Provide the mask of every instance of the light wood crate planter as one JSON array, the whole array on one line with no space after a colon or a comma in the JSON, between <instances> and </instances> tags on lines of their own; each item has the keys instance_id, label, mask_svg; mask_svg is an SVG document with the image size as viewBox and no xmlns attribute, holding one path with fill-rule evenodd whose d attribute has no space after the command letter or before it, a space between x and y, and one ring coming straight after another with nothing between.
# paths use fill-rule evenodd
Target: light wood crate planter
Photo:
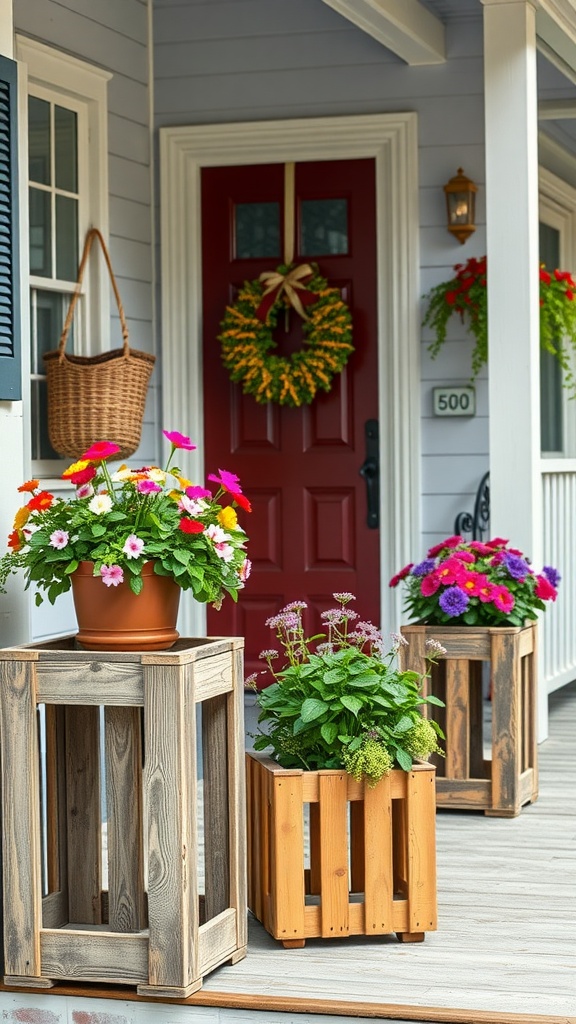
<instances>
[{"instance_id":1,"label":"light wood crate planter","mask_svg":"<svg viewBox=\"0 0 576 1024\"><path fill-rule=\"evenodd\" d=\"M381 935L396 932L400 941L422 941L426 931L437 929L437 919L434 766L420 763L409 772L394 770L373 789L355 781L344 771L325 770L313 772L283 769L265 755L249 753L247 757L248 847L248 906L270 934L286 947L303 947L307 938L341 938L350 935ZM308 826L304 823L308 804Z\"/></svg>"},{"instance_id":2,"label":"light wood crate planter","mask_svg":"<svg viewBox=\"0 0 576 1024\"><path fill-rule=\"evenodd\" d=\"M235 962L245 955L247 939L242 639L181 639L168 651L143 653L85 652L76 649L72 637L42 645L0 650L0 665L3 804L5 983L46 988L61 980L136 985L140 995L184 998L201 987L203 976L225 961ZM201 705L205 834L205 892L198 892L197 711ZM104 755L107 807L108 891L102 892L100 705L104 707ZM45 704L46 745L44 785L40 782L39 719L37 707ZM43 847L41 833L41 793L46 792L47 839Z\"/></svg>"},{"instance_id":3,"label":"light wood crate planter","mask_svg":"<svg viewBox=\"0 0 576 1024\"><path fill-rule=\"evenodd\" d=\"M432 669L430 678L425 682L424 692L434 694L445 702L445 708L428 706L427 710L441 725L445 733L445 758L431 758L437 765L437 806L481 810L488 816L512 817L518 815L522 806L538 798L537 742L536 718L537 710L537 625L532 623L523 627L455 627L414 625L401 627L401 632L409 645L400 649L400 667L422 673L426 671L426 639L438 639L447 652ZM482 672L483 661L489 663L491 690L491 759L484 756L483 731L484 706Z\"/></svg>"}]
</instances>

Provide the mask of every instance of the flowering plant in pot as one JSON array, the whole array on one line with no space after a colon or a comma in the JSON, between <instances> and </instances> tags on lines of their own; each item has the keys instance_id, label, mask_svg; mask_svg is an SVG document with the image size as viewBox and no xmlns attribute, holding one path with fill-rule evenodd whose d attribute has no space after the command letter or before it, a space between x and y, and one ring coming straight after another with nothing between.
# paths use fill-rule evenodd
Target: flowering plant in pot
<instances>
[{"instance_id":1,"label":"flowering plant in pot","mask_svg":"<svg viewBox=\"0 0 576 1024\"><path fill-rule=\"evenodd\" d=\"M212 490L187 480L172 462L176 450L193 450L196 446L179 431L163 431L170 444L170 453L164 469L152 465L135 470L121 464L114 472L108 462L120 451L117 445L103 440L93 445L61 477L75 488L70 498L57 497L42 489L39 480L30 480L17 489L29 499L17 512L8 542L10 551L0 559L0 590L4 592L9 574L23 569L27 587L35 585L38 605L46 595L51 603L69 588L80 566L91 563L91 573L111 592L115 587L139 595L147 583L147 570L152 561L154 574L172 580L180 590L191 590L198 601L214 603L218 608L227 592L235 601L251 570L245 549L247 537L238 520L236 509L252 510L235 474L222 470L207 477L216 487Z\"/></svg>"},{"instance_id":2,"label":"flowering plant in pot","mask_svg":"<svg viewBox=\"0 0 576 1024\"><path fill-rule=\"evenodd\" d=\"M431 547L422 561L408 564L390 580L390 587L396 587L402 580L406 588L405 607L413 620L434 625L497 626L523 626L526 620L536 620L538 611L544 610L546 601L555 601L560 577L558 570L551 566L544 566L541 573L536 573L521 551L510 546L507 540L497 537L486 542L474 541L466 542L462 536L454 535Z\"/></svg>"},{"instance_id":3,"label":"flowering plant in pot","mask_svg":"<svg viewBox=\"0 0 576 1024\"><path fill-rule=\"evenodd\" d=\"M254 737L254 750L272 749L274 758L281 767L309 770L344 768L352 777L373 786L396 766L410 772L414 759L425 759L438 749L438 736L442 735L437 723L422 717L422 708L427 703L441 704L438 698L422 696L422 677L413 671L399 671L394 664L399 645L405 641L394 633L392 649L388 650L382 634L372 623L360 621L358 613L349 606L354 597L348 593L335 593L337 607L321 614L328 632L306 638L302 618L306 605L302 600L293 602L267 621L285 652L282 667L274 667L281 653L273 648L260 653L272 677L272 684L258 692L259 720L267 728ZM431 639L428 645L428 662L433 664L444 649ZM258 672L246 681L255 685Z\"/></svg>"},{"instance_id":4,"label":"flowering plant in pot","mask_svg":"<svg viewBox=\"0 0 576 1024\"><path fill-rule=\"evenodd\" d=\"M429 304L422 324L434 330L435 338L428 348L433 358L437 356L446 340L448 323L453 315L458 315L471 332L475 340L472 356L472 380L476 377L488 358L488 312L487 261L484 255L454 266L455 275L432 288L426 297ZM550 271L543 264L539 269L540 313L540 346L555 356L562 367L565 387L576 393L576 384L570 363L570 347L576 350L576 283L570 272L557 269Z\"/></svg>"}]
</instances>

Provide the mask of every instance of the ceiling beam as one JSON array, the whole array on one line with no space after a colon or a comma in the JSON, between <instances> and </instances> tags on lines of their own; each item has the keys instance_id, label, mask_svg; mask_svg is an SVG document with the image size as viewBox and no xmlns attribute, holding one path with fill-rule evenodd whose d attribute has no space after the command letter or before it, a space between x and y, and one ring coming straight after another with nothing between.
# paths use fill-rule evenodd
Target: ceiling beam
<instances>
[{"instance_id":1,"label":"ceiling beam","mask_svg":"<svg viewBox=\"0 0 576 1024\"><path fill-rule=\"evenodd\" d=\"M539 120L569 120L576 119L576 99L559 99L557 100L548 100L540 101L538 105L538 116Z\"/></svg>"},{"instance_id":2,"label":"ceiling beam","mask_svg":"<svg viewBox=\"0 0 576 1024\"><path fill-rule=\"evenodd\" d=\"M446 62L445 43L445 32L443 23L417 0L323 0L326 4L393 52L409 65L440 64Z\"/></svg>"},{"instance_id":3,"label":"ceiling beam","mask_svg":"<svg viewBox=\"0 0 576 1024\"><path fill-rule=\"evenodd\" d=\"M536 13L537 44L542 53L563 73L573 82L576 78L576 7L572 0L540 0Z\"/></svg>"}]
</instances>

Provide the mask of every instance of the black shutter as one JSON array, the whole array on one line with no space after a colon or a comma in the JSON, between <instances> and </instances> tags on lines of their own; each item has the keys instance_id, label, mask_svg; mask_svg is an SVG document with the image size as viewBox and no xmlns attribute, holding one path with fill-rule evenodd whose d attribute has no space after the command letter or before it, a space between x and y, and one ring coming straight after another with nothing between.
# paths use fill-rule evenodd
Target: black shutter
<instances>
[{"instance_id":1,"label":"black shutter","mask_svg":"<svg viewBox=\"0 0 576 1024\"><path fill-rule=\"evenodd\" d=\"M0 400L21 400L21 350L19 246L17 131L17 63L0 55Z\"/></svg>"}]
</instances>

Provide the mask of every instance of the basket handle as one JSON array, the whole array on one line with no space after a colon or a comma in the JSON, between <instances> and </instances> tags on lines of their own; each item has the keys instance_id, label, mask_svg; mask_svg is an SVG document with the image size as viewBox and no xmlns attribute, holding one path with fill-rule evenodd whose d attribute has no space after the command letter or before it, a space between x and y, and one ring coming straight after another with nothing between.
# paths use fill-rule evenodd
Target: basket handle
<instances>
[{"instance_id":1,"label":"basket handle","mask_svg":"<svg viewBox=\"0 0 576 1024\"><path fill-rule=\"evenodd\" d=\"M85 269L93 242L96 237L101 246L108 270L118 309L121 325L123 341L123 353L126 358L129 354L128 329L123 307L112 267L110 257L103 237L98 228L91 228L87 233L78 272L76 288L71 300L59 343L59 359L61 363L64 359L65 349L77 302L80 295Z\"/></svg>"}]
</instances>

